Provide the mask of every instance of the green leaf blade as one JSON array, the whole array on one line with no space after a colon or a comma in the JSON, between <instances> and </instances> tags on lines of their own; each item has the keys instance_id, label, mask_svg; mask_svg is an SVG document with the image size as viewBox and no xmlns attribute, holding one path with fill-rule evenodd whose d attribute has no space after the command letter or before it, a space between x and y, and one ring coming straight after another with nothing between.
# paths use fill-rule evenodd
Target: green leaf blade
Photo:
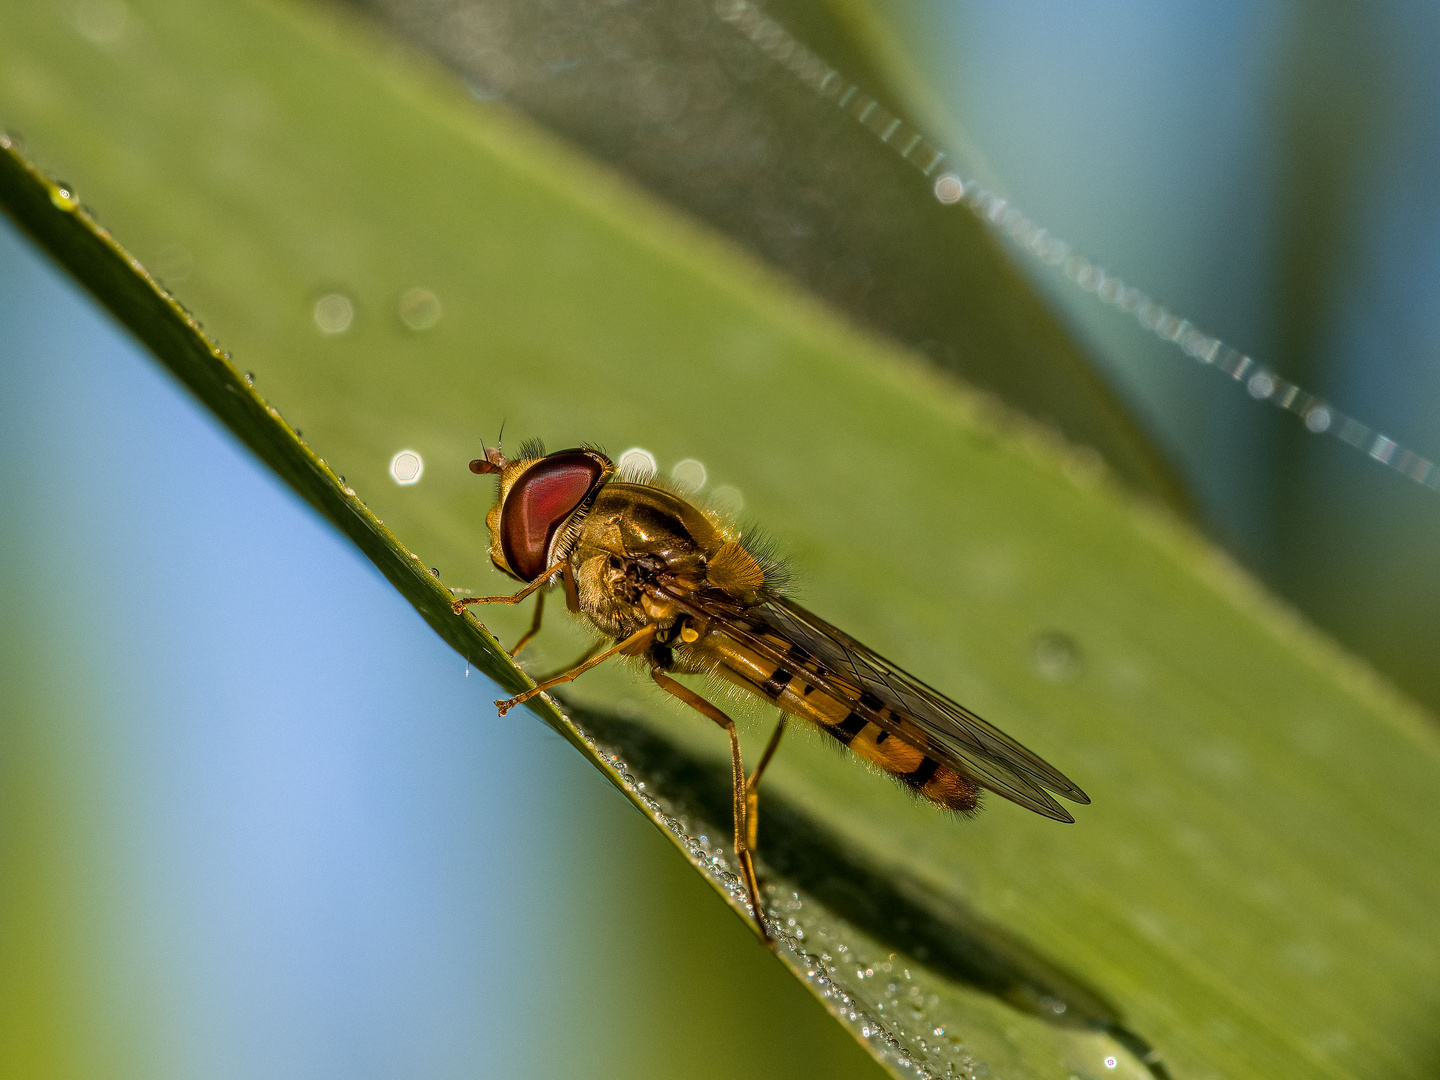
<instances>
[{"instance_id":1,"label":"green leaf blade","mask_svg":"<svg viewBox=\"0 0 1440 1080\"><path fill-rule=\"evenodd\" d=\"M1110 1006L1176 1076L1426 1076L1440 937L1424 900L1436 893L1440 826L1425 809L1440 792L1437 740L1431 724L1288 616L1164 512L1137 503L1052 438L861 334L717 241L503 114L478 109L432 72L377 58L343 26L270 5L226 4L193 26L157 2L143 60L172 75L88 74L80 49L48 24L23 22L1 56L0 111L44 147L147 265L178 244L194 259L192 277L176 287L237 358L235 367L78 212L55 206L41 177L8 157L4 204L258 454L359 545L453 646L509 687L524 684L486 632L449 614L445 583L485 593L508 587L485 564L482 518L491 494L463 465L504 418L511 433L646 446L665 464L694 456L793 552L806 603L985 715L1072 775L1095 799L1065 828L997 801L974 822L951 822L803 737L776 764L774 792L883 884L899 882L950 930L982 925ZM894 984L856 973L896 962L881 915L846 923L816 899L833 881L801 888L781 871L774 878L832 983L939 1073L976 1062L1020 1076L1108 1075L1106 1055L1137 1076L1144 1067L1114 1036L1043 1021L1003 997L914 966ZM576 714L622 716L704 774L723 749L710 726L674 712L620 668L575 684ZM604 719L586 729L547 707L540 711L666 832L737 908L739 900L713 861L726 845L700 797L694 819L672 823L603 752ZM396 304L414 286L433 290L444 309L432 330L408 330ZM245 78L266 56L269 120L247 136ZM356 319L342 334L323 335L311 312L332 291L351 298ZM536 652L535 670L569 658L581 636L555 627ZM425 457L423 483L401 488L386 470L402 447ZM517 636L529 612L485 613L503 641ZM927 1007L890 1022L915 986ZM342 90L369 122L339 121ZM864 1029L840 995L824 1003ZM1036 662L1059 641L1068 664ZM861 1035L883 1059L887 1041Z\"/></svg>"}]
</instances>

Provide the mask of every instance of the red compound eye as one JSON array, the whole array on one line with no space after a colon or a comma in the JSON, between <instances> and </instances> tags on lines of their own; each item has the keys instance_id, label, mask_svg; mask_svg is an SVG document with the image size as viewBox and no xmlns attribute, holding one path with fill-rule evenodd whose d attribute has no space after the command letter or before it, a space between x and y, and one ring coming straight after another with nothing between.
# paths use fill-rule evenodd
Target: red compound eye
<instances>
[{"instance_id":1,"label":"red compound eye","mask_svg":"<svg viewBox=\"0 0 1440 1080\"><path fill-rule=\"evenodd\" d=\"M548 455L526 471L509 491L502 510L500 528L502 550L511 569L526 582L533 581L546 569L546 558L556 530L585 499L602 475L603 467L595 457L583 450L565 450Z\"/></svg>"}]
</instances>

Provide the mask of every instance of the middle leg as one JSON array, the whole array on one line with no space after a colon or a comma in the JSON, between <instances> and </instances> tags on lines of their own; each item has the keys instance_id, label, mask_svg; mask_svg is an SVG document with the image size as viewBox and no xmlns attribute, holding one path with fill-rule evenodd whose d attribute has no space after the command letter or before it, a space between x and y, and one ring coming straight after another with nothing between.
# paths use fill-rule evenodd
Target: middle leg
<instances>
[{"instance_id":1,"label":"middle leg","mask_svg":"<svg viewBox=\"0 0 1440 1080\"><path fill-rule=\"evenodd\" d=\"M542 591L537 593L532 622L529 628L509 651L509 655L514 659L523 649L538 633L541 627L545 599L546 593Z\"/></svg>"},{"instance_id":2,"label":"middle leg","mask_svg":"<svg viewBox=\"0 0 1440 1080\"><path fill-rule=\"evenodd\" d=\"M652 623L626 638L611 648L586 660L570 670L547 679L521 694L496 703L500 715L504 715L513 707L558 684L572 681L580 675L618 653L639 651L658 631L658 624Z\"/></svg>"},{"instance_id":3,"label":"middle leg","mask_svg":"<svg viewBox=\"0 0 1440 1080\"><path fill-rule=\"evenodd\" d=\"M574 661L564 667L542 677L535 676L537 682L546 682L555 676L585 663L606 647L603 638L591 646Z\"/></svg>"}]
</instances>

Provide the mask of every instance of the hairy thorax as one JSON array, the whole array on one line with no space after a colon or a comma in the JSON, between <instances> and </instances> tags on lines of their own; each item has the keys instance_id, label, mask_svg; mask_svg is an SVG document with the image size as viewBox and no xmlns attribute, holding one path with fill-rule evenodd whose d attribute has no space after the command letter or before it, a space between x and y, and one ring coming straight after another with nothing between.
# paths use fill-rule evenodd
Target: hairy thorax
<instances>
[{"instance_id":1,"label":"hairy thorax","mask_svg":"<svg viewBox=\"0 0 1440 1080\"><path fill-rule=\"evenodd\" d=\"M663 632L674 624L680 612L645 587L664 577L697 588L705 583L709 561L726 545L727 537L705 514L682 499L662 489L638 484L612 483L603 488L586 517L568 559L577 594L575 606L603 633L621 639L651 624L658 624Z\"/></svg>"}]
</instances>

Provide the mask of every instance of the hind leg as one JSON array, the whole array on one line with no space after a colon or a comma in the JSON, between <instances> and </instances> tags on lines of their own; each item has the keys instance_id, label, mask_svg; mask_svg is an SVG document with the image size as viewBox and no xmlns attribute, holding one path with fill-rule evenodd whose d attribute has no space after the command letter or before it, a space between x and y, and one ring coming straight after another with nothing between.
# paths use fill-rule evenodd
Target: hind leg
<instances>
[{"instance_id":1,"label":"hind leg","mask_svg":"<svg viewBox=\"0 0 1440 1080\"><path fill-rule=\"evenodd\" d=\"M750 775L745 786L748 831L747 840L749 849L753 852L757 850L758 814L758 787L763 774L775 755L786 727L787 715L781 711L776 726L759 762Z\"/></svg>"},{"instance_id":2,"label":"hind leg","mask_svg":"<svg viewBox=\"0 0 1440 1080\"><path fill-rule=\"evenodd\" d=\"M751 834L748 824L748 797L738 735L733 720L707 700L665 674L658 668L651 668L651 678L665 691L709 718L727 732L731 746L734 830L734 848L749 902L755 918L757 928L765 944L773 950L775 946L769 930L760 900L760 891L748 842Z\"/></svg>"}]
</instances>

